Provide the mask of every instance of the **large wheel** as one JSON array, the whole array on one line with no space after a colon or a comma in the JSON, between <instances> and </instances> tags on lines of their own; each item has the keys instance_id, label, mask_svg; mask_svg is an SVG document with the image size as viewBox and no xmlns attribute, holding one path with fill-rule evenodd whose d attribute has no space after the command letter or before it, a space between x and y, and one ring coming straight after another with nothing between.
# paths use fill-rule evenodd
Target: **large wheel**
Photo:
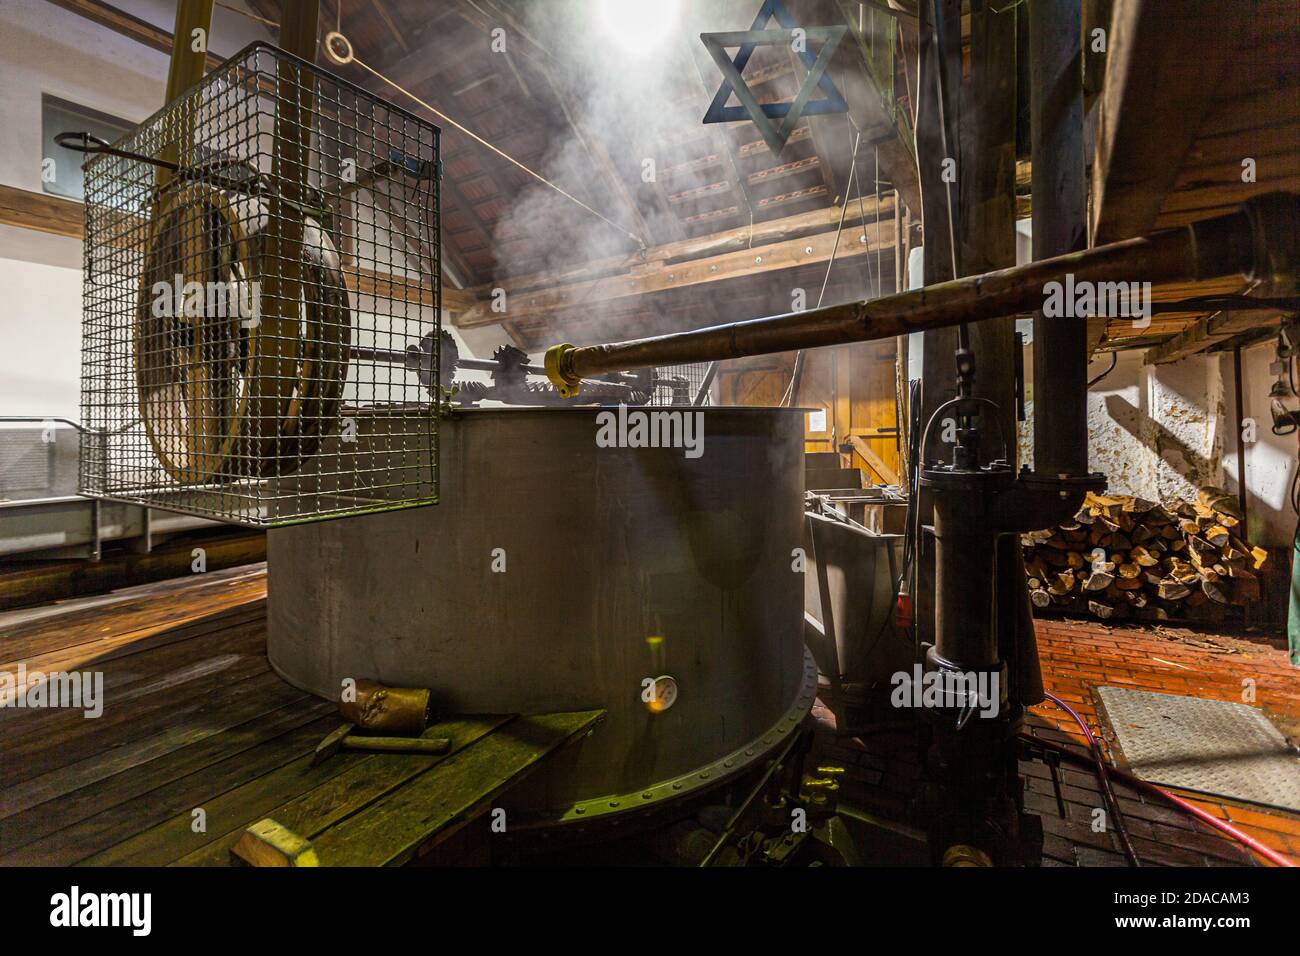
<instances>
[{"instance_id":1,"label":"large wheel","mask_svg":"<svg viewBox=\"0 0 1300 956\"><path fill-rule=\"evenodd\" d=\"M301 272L296 323L293 308L279 309L271 322L262 313L261 290L275 263L266 250L270 202L255 196L231 194L207 185L184 183L162 192L153 216L133 340L140 413L152 447L163 468L175 481L190 485L292 473L334 426L347 374L351 328L349 300L336 249L317 221L302 215ZM177 285L199 296L175 296Z\"/></svg>"}]
</instances>

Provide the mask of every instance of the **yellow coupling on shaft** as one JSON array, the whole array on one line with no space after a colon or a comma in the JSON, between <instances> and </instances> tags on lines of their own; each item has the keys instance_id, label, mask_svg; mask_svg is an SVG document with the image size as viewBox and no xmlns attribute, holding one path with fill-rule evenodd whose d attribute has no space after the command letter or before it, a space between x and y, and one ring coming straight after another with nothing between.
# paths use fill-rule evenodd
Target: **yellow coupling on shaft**
<instances>
[{"instance_id":1,"label":"yellow coupling on shaft","mask_svg":"<svg viewBox=\"0 0 1300 956\"><path fill-rule=\"evenodd\" d=\"M983 850L969 845L957 844L948 848L942 859L942 867L989 867L993 865L991 859Z\"/></svg>"},{"instance_id":2,"label":"yellow coupling on shaft","mask_svg":"<svg viewBox=\"0 0 1300 956\"><path fill-rule=\"evenodd\" d=\"M566 369L565 359L568 353L574 350L575 346L566 343L550 347L545 353L544 366L548 379L557 389L561 397L567 398L576 396L580 393L581 383L581 378L574 375Z\"/></svg>"}]
</instances>

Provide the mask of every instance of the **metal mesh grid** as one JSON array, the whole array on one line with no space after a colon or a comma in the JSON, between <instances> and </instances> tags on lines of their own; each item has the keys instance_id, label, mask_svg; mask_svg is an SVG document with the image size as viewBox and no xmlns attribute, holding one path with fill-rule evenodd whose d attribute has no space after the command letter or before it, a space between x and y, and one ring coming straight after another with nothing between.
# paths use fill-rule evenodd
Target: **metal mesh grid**
<instances>
[{"instance_id":1,"label":"metal mesh grid","mask_svg":"<svg viewBox=\"0 0 1300 956\"><path fill-rule=\"evenodd\" d=\"M692 363L660 367L656 369L656 384L648 404L653 406L686 405L694 404L709 371L710 363ZM711 404L707 395L700 404Z\"/></svg>"},{"instance_id":2,"label":"metal mesh grid","mask_svg":"<svg viewBox=\"0 0 1300 956\"><path fill-rule=\"evenodd\" d=\"M79 487L85 495L126 500L257 527L432 503L437 500L437 410L418 382L422 362L438 368L440 335L439 160L437 127L273 46L255 42L85 166L86 222L81 414L90 434L84 443Z\"/></svg>"}]
</instances>

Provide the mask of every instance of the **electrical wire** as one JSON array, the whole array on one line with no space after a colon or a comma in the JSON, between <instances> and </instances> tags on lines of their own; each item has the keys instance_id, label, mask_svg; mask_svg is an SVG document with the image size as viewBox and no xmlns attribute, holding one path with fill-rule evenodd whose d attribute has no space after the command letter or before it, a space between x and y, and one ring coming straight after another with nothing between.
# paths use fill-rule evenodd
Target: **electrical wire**
<instances>
[{"instance_id":1,"label":"electrical wire","mask_svg":"<svg viewBox=\"0 0 1300 956\"><path fill-rule=\"evenodd\" d=\"M816 308L820 308L827 289L831 272L835 263L849 203L848 192L852 189L856 174L856 158L861 139L861 133L859 130L854 142L849 180L846 186L846 193L841 206L841 210L832 250L817 301ZM781 407L791 407L797 396L798 387L802 373L804 360L804 350L800 349L796 354L791 379L783 395L780 403ZM865 221L863 227L865 231Z\"/></svg>"},{"instance_id":2,"label":"electrical wire","mask_svg":"<svg viewBox=\"0 0 1300 956\"><path fill-rule=\"evenodd\" d=\"M1111 361L1110 365L1106 370L1087 382L1087 387L1090 388L1097 384L1113 372L1117 365L1118 352L1112 349L1111 356Z\"/></svg>"},{"instance_id":3,"label":"electrical wire","mask_svg":"<svg viewBox=\"0 0 1300 956\"><path fill-rule=\"evenodd\" d=\"M278 23L251 12L243 10L230 4L222 2L222 0L214 0L216 6L220 7L258 22L278 28Z\"/></svg>"},{"instance_id":4,"label":"electrical wire","mask_svg":"<svg viewBox=\"0 0 1300 956\"><path fill-rule=\"evenodd\" d=\"M1134 848L1122 813L1110 783L1108 766L1104 760L1099 743L1086 723L1076 711L1061 699L1050 693L1044 691L1044 697L1069 715L1083 732L1094 760L1095 771L1103 797L1109 808L1125 856L1131 866L1140 868L1141 864Z\"/></svg>"},{"instance_id":5,"label":"electrical wire","mask_svg":"<svg viewBox=\"0 0 1300 956\"><path fill-rule=\"evenodd\" d=\"M632 231L610 219L592 207L516 159L454 120L415 94L365 63L354 55L351 62L419 105L449 125L539 182L566 198L631 239L642 249L646 248L645 242Z\"/></svg>"},{"instance_id":6,"label":"electrical wire","mask_svg":"<svg viewBox=\"0 0 1300 956\"><path fill-rule=\"evenodd\" d=\"M1218 830L1276 866L1293 869L1295 864L1229 824L1209 814L1192 804L1157 786L1114 767L1108 767L1108 774L1120 782L1149 794L1162 798L1185 813ZM1068 759L1083 764L1091 764L1091 758L1076 752L1067 747L1020 732L1020 738L1035 746L1050 750Z\"/></svg>"},{"instance_id":7,"label":"electrical wire","mask_svg":"<svg viewBox=\"0 0 1300 956\"><path fill-rule=\"evenodd\" d=\"M647 249L646 243L636 233L614 221L567 191L456 121L412 92L364 62L353 53L350 62L430 112L441 120L542 184L569 200L634 241L641 251ZM277 23L233 7L226 8L265 24L278 27Z\"/></svg>"}]
</instances>

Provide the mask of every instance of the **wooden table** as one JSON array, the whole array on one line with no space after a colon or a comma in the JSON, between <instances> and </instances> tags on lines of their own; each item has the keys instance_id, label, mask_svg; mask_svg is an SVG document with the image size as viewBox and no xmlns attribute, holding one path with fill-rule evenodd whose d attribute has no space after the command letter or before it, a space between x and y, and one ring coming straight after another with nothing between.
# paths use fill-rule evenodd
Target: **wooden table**
<instances>
[{"instance_id":1,"label":"wooden table","mask_svg":"<svg viewBox=\"0 0 1300 956\"><path fill-rule=\"evenodd\" d=\"M452 751L442 756L341 752L312 767L314 746L341 723L332 706L287 684L271 671L265 655L265 570L257 567L205 574L45 610L0 614L0 669L16 675L20 661L31 671L99 672L103 675L103 714L88 720L80 710L0 708L0 865L228 865L230 847L247 826L268 816L312 842L322 865L396 865L422 856L492 809L494 801L553 753L581 739L603 718L602 710L530 716L488 715L445 717L427 733L452 738Z\"/></svg>"}]
</instances>

